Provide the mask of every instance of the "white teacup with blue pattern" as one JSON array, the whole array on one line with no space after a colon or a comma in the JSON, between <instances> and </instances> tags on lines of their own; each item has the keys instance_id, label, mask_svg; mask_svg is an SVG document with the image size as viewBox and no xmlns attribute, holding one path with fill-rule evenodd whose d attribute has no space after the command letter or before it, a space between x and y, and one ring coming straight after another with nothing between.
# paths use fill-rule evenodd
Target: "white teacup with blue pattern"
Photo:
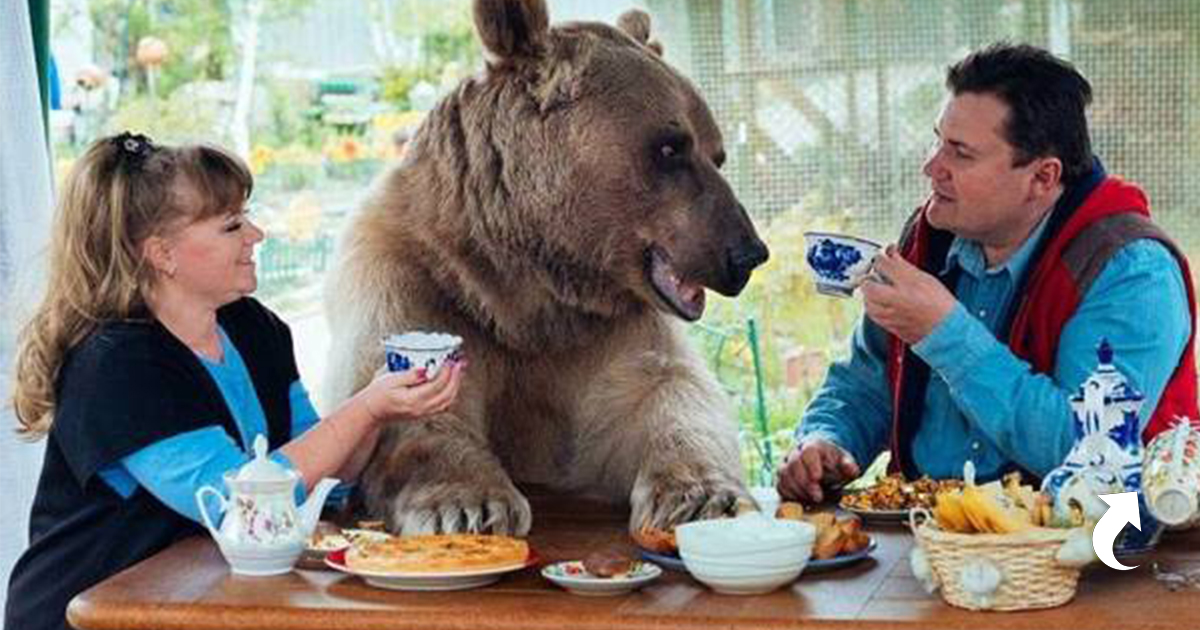
<instances>
[{"instance_id":1,"label":"white teacup with blue pattern","mask_svg":"<svg viewBox=\"0 0 1200 630\"><path fill-rule=\"evenodd\" d=\"M871 271L874 259L882 246L871 241L853 236L824 232L806 232L806 261L815 276L817 291L823 294L841 297L850 297L855 289Z\"/></svg>"},{"instance_id":2,"label":"white teacup with blue pattern","mask_svg":"<svg viewBox=\"0 0 1200 630\"><path fill-rule=\"evenodd\" d=\"M383 340L388 371L401 372L411 369L425 369L427 377L433 379L446 361L460 358L461 354L460 349L463 341L461 337L451 334L432 332L414 331L389 336Z\"/></svg>"}]
</instances>

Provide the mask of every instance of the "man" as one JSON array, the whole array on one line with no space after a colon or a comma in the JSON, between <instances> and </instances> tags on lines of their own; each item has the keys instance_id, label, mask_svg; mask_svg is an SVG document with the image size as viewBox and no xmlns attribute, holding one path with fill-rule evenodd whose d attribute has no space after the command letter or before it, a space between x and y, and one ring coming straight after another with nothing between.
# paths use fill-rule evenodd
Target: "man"
<instances>
[{"instance_id":1,"label":"man","mask_svg":"<svg viewBox=\"0 0 1200 630\"><path fill-rule=\"evenodd\" d=\"M948 69L946 84L950 94L935 127L936 140L922 170L931 181L931 194L909 221L900 242L877 257L872 278L861 286L866 313L853 334L850 358L831 366L824 384L806 410L793 447L779 470L778 490L785 499L820 502L826 489L852 479L885 448L891 447L893 471L939 478L960 477L965 460L972 460L982 481L1019 469L1040 478L1061 463L1073 444L1069 397L1095 367L1100 339L1111 342L1118 367L1146 398L1140 413L1144 440L1181 417L1198 418L1193 347L1194 298L1186 259L1150 220L1146 196L1137 186L1108 175L1092 154L1084 110L1091 100L1091 85L1069 64L1033 46L998 44L970 55Z\"/></svg>"}]
</instances>

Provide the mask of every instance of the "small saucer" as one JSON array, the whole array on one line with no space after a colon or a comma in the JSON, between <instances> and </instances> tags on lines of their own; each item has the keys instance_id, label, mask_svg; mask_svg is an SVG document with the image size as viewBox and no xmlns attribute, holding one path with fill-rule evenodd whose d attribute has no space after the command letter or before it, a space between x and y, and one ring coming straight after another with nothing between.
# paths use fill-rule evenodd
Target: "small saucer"
<instances>
[{"instance_id":1,"label":"small saucer","mask_svg":"<svg viewBox=\"0 0 1200 630\"><path fill-rule=\"evenodd\" d=\"M550 581L576 595L591 596L612 596L628 593L660 577L663 569L652 563L643 561L635 561L630 572L621 576L609 577L598 577L590 575L583 567L582 561L567 561L548 565L542 569L541 574Z\"/></svg>"}]
</instances>

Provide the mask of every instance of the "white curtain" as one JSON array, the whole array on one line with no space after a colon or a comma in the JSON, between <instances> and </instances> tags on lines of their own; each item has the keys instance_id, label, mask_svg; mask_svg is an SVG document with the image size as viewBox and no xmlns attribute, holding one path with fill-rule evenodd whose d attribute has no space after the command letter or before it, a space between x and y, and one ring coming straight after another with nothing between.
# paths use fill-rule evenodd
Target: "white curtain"
<instances>
[{"instance_id":1,"label":"white curtain","mask_svg":"<svg viewBox=\"0 0 1200 630\"><path fill-rule=\"evenodd\" d=\"M28 2L5 0L0 3L0 496L5 497L6 506L0 514L0 610L5 604L9 572L27 543L29 512L43 451L42 443L31 444L17 440L13 430L16 425L11 406L11 375L15 332L35 301L43 276L45 247L52 208L52 178L42 119Z\"/></svg>"}]
</instances>

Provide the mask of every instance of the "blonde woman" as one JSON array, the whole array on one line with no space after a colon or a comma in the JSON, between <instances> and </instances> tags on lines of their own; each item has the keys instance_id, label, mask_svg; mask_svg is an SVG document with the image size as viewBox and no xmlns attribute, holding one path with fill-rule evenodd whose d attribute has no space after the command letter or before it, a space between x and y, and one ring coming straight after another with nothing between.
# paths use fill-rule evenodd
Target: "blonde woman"
<instances>
[{"instance_id":1,"label":"blonde woman","mask_svg":"<svg viewBox=\"0 0 1200 630\"><path fill-rule=\"evenodd\" d=\"M416 419L445 410L457 396L466 363L457 363L428 382L422 372L384 373L328 417L319 419L299 378L287 325L249 295L257 287L253 251L264 235L244 214L253 179L241 161L218 148L204 146L158 147L143 136L126 133L98 141L78 162L63 188L52 240L50 279L47 295L20 337L14 402L23 435L49 439L31 518L30 545L11 573L4 627L35 630L68 628L64 609L75 594L184 536L200 532L193 492L202 484L221 486L221 475L246 463L254 435L266 434L274 460L297 471L308 486L327 475L352 480L360 472L384 422Z\"/></svg>"}]
</instances>

